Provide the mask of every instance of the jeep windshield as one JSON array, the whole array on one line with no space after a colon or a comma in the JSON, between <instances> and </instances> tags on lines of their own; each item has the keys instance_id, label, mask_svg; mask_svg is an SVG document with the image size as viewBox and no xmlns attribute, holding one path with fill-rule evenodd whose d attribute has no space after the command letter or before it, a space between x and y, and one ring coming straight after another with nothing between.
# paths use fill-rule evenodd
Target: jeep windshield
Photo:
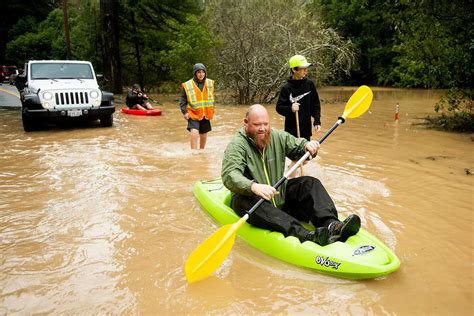
<instances>
[{"instance_id":1,"label":"jeep windshield","mask_svg":"<svg viewBox=\"0 0 474 316\"><path fill-rule=\"evenodd\" d=\"M94 79L92 69L90 65L85 63L32 63L31 66L31 79L39 80L44 79Z\"/></svg>"}]
</instances>

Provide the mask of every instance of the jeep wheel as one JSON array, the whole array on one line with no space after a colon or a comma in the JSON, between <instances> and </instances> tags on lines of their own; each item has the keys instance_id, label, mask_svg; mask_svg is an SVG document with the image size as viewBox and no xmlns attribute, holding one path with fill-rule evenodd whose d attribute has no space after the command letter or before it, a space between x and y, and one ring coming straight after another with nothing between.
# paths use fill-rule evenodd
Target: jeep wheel
<instances>
[{"instance_id":1,"label":"jeep wheel","mask_svg":"<svg viewBox=\"0 0 474 316\"><path fill-rule=\"evenodd\" d=\"M113 124L113 116L111 113L109 116L105 116L100 118L100 123L102 127L111 127Z\"/></svg>"},{"instance_id":2,"label":"jeep wheel","mask_svg":"<svg viewBox=\"0 0 474 316\"><path fill-rule=\"evenodd\" d=\"M37 130L39 126L37 122L35 122L30 118L22 114L22 118L23 126L25 132L29 132Z\"/></svg>"}]
</instances>

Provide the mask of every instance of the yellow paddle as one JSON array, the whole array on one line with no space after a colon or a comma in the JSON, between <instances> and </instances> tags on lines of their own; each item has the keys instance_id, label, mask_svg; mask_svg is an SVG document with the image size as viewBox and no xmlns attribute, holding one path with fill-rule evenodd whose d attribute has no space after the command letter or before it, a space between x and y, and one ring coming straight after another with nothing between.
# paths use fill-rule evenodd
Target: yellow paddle
<instances>
[{"instance_id":1,"label":"yellow paddle","mask_svg":"<svg viewBox=\"0 0 474 316\"><path fill-rule=\"evenodd\" d=\"M185 265L185 273L187 281L191 283L204 279L211 275L220 265L229 254L235 241L236 232L249 217L249 215L263 203L264 199L262 198L241 218L235 224L228 224L223 226L196 248L188 258ZM346 118L355 118L366 112L370 106L373 98L373 94L370 88L364 85L360 87L351 97L347 103L342 116L338 118L337 122L325 133L319 141L320 144L340 125L344 122ZM297 162L293 167L289 169L279 181L273 186L277 188L309 157L310 153L306 152Z\"/></svg>"}]
</instances>

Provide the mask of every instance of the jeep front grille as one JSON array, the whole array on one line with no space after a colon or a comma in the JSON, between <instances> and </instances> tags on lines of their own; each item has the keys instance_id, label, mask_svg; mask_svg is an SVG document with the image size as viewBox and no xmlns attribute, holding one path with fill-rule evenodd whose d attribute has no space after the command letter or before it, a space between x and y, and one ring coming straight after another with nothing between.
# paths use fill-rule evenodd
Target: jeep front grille
<instances>
[{"instance_id":1,"label":"jeep front grille","mask_svg":"<svg viewBox=\"0 0 474 316\"><path fill-rule=\"evenodd\" d=\"M86 92L62 92L58 93L55 93L55 100L57 105L71 105L88 104L88 93Z\"/></svg>"}]
</instances>

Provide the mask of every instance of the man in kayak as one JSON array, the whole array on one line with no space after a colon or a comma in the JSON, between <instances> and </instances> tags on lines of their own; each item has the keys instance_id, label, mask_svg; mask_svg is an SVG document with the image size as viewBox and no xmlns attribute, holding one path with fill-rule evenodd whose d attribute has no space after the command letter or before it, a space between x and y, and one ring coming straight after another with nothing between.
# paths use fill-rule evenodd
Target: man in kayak
<instances>
[{"instance_id":1,"label":"man in kayak","mask_svg":"<svg viewBox=\"0 0 474 316\"><path fill-rule=\"evenodd\" d=\"M190 131L190 141L191 149L197 149L198 138L199 140L199 148L204 150L207 139L207 133L211 131L211 125L210 120L212 120L214 112L214 81L206 78L206 67L201 63L196 63L193 68L193 78L181 84L181 88L179 105L184 119L188 121L187 130Z\"/></svg>"},{"instance_id":2,"label":"man in kayak","mask_svg":"<svg viewBox=\"0 0 474 316\"><path fill-rule=\"evenodd\" d=\"M149 110L153 109L153 108L150 103L145 100L149 100L147 95L142 93L140 86L138 84L134 84L131 89L127 95L126 100L126 105L131 109L145 110Z\"/></svg>"},{"instance_id":3,"label":"man in kayak","mask_svg":"<svg viewBox=\"0 0 474 316\"><path fill-rule=\"evenodd\" d=\"M246 113L243 126L235 135L225 150L221 174L224 185L232 192L231 206L238 215L243 216L261 198L266 199L248 219L249 223L258 227L281 232L286 236L291 235L299 238L301 242L309 240L323 246L336 241L345 241L351 236L356 234L360 227L360 218L354 214L347 217L343 222L339 221L336 207L324 187L318 179L310 176L304 176L287 180L282 185L279 192L272 186L284 175L285 156L292 160L297 160L308 151L315 157L320 146L317 141L309 141L303 138L297 138L286 132L279 130L271 129L267 110L261 105L257 104L251 106ZM309 231L300 224L300 220L311 223L316 227L316 231Z\"/></svg>"}]
</instances>

